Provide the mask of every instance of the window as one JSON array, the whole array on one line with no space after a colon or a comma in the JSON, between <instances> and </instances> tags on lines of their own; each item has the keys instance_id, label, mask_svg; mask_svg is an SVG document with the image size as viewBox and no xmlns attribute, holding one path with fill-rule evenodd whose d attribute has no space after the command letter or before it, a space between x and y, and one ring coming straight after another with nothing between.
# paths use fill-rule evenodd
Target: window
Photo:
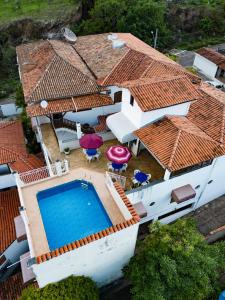
<instances>
[{"instance_id":1,"label":"window","mask_svg":"<svg viewBox=\"0 0 225 300\"><path fill-rule=\"evenodd\" d=\"M133 106L134 102L134 98L131 94L130 99L130 105Z\"/></svg>"},{"instance_id":2,"label":"window","mask_svg":"<svg viewBox=\"0 0 225 300\"><path fill-rule=\"evenodd\" d=\"M115 93L114 96L114 103L118 103L122 101L122 91L119 91Z\"/></svg>"},{"instance_id":3,"label":"window","mask_svg":"<svg viewBox=\"0 0 225 300\"><path fill-rule=\"evenodd\" d=\"M11 174L11 172L7 164L3 164L1 165L0 166L0 176L5 175Z\"/></svg>"},{"instance_id":4,"label":"window","mask_svg":"<svg viewBox=\"0 0 225 300\"><path fill-rule=\"evenodd\" d=\"M180 208L167 213L158 217L158 220L160 220L167 217L182 211L192 207L193 203L190 204L185 206L184 206Z\"/></svg>"}]
</instances>

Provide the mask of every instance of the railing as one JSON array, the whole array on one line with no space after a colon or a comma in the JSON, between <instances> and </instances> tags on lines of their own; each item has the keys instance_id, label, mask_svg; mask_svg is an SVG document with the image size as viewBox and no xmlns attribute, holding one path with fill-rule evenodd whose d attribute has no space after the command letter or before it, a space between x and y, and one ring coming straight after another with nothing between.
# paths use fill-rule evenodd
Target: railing
<instances>
[{"instance_id":1,"label":"railing","mask_svg":"<svg viewBox=\"0 0 225 300\"><path fill-rule=\"evenodd\" d=\"M53 119L53 124L56 130L58 128L64 128L62 127L70 129L77 131L76 122L63 118L62 119L54 120Z\"/></svg>"},{"instance_id":2,"label":"railing","mask_svg":"<svg viewBox=\"0 0 225 300\"><path fill-rule=\"evenodd\" d=\"M110 184L114 182L118 182L121 186L124 190L125 189L126 183L126 177L113 173L109 172L106 172L106 179L108 184Z\"/></svg>"},{"instance_id":3,"label":"railing","mask_svg":"<svg viewBox=\"0 0 225 300\"><path fill-rule=\"evenodd\" d=\"M18 174L17 175L20 183L23 185L35 182L51 177L60 176L68 172L68 162L69 161L65 160L61 162L59 161L49 167L47 166L41 168L35 169L25 172Z\"/></svg>"},{"instance_id":4,"label":"railing","mask_svg":"<svg viewBox=\"0 0 225 300\"><path fill-rule=\"evenodd\" d=\"M49 168L46 166L41 168L40 168L25 172L24 172L20 174L19 175L20 180L25 184L41 180L45 178L47 178L51 176ZM51 165L51 169L52 169L54 175L56 175L55 165Z\"/></svg>"}]
</instances>

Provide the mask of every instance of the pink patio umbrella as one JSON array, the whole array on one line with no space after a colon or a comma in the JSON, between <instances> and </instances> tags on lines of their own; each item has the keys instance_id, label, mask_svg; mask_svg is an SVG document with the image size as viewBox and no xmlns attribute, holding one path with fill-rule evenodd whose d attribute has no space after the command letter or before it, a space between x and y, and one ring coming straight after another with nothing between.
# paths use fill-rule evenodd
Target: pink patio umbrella
<instances>
[{"instance_id":1,"label":"pink patio umbrella","mask_svg":"<svg viewBox=\"0 0 225 300\"><path fill-rule=\"evenodd\" d=\"M132 155L131 154L128 148L127 148L123 146L112 146L107 150L106 154L107 158L111 161L117 164L122 164L127 163L130 159Z\"/></svg>"},{"instance_id":2,"label":"pink patio umbrella","mask_svg":"<svg viewBox=\"0 0 225 300\"><path fill-rule=\"evenodd\" d=\"M85 134L84 137L83 135L79 141L80 142L80 146L85 149L96 149L103 145L103 141L102 137L94 133L92 134Z\"/></svg>"}]
</instances>

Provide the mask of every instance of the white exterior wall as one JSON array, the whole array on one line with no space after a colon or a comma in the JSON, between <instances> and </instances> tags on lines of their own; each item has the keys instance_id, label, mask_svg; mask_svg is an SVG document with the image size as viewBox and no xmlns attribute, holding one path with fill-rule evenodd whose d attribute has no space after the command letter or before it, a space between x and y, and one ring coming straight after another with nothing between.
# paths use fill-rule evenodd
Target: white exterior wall
<instances>
[{"instance_id":1,"label":"white exterior wall","mask_svg":"<svg viewBox=\"0 0 225 300\"><path fill-rule=\"evenodd\" d=\"M69 120L83 124L84 123L88 123L91 125L95 125L99 122L98 121L97 117L100 115L105 115L118 112L121 110L121 103L116 103L118 104L106 106L95 108L94 108L90 110L79 112L67 112L64 117Z\"/></svg>"},{"instance_id":2,"label":"white exterior wall","mask_svg":"<svg viewBox=\"0 0 225 300\"><path fill-rule=\"evenodd\" d=\"M83 124L84 123L88 123L91 125L96 125L98 122L97 117L100 115L105 115L115 113L120 111L121 109L121 103L116 103L118 104L100 107L89 110L78 112L67 112L64 116L66 119ZM50 118L49 118L45 116L39 116L38 119L40 125L46 123L50 123ZM35 118L32 118L32 125L35 126L36 122Z\"/></svg>"},{"instance_id":3,"label":"white exterior wall","mask_svg":"<svg viewBox=\"0 0 225 300\"><path fill-rule=\"evenodd\" d=\"M217 65L212 62L204 57L196 53L193 65L199 69L204 74L210 77L210 78L214 78L216 75L217 69L218 69Z\"/></svg>"},{"instance_id":4,"label":"white exterior wall","mask_svg":"<svg viewBox=\"0 0 225 300\"><path fill-rule=\"evenodd\" d=\"M163 116L168 115L181 115L185 116L188 113L191 102L188 102L163 108L150 111L146 112L143 112L140 108L134 98L134 104L132 107L130 104L130 91L127 89L123 89L122 107L121 110L132 123L139 128L140 128L146 125L154 122L162 118Z\"/></svg>"},{"instance_id":5,"label":"white exterior wall","mask_svg":"<svg viewBox=\"0 0 225 300\"><path fill-rule=\"evenodd\" d=\"M8 175L4 175L0 176L0 190L6 188L14 186L16 186L16 183L15 178L13 174L6 174Z\"/></svg>"},{"instance_id":6,"label":"white exterior wall","mask_svg":"<svg viewBox=\"0 0 225 300\"><path fill-rule=\"evenodd\" d=\"M140 223L143 223L153 219L157 220L159 216L167 213L174 210L187 205L191 203L197 203L210 177L210 174L213 168L213 165L210 165L203 168L174 177L166 181L150 185L150 186L133 192L127 193L127 195L131 202L133 204L137 202L142 201L147 211L147 217L142 219ZM192 199L179 204L175 202L171 202L171 196L172 190L188 184L190 184L196 192L196 196ZM183 212L169 217L167 221L168 223L176 219L182 215L194 209L194 204L193 208L183 213ZM155 202L154 206L149 206L151 202ZM225 193L225 185L222 192L221 190L221 194ZM199 184L200 188L195 189ZM225 170L225 164L224 167Z\"/></svg>"},{"instance_id":7,"label":"white exterior wall","mask_svg":"<svg viewBox=\"0 0 225 300\"><path fill-rule=\"evenodd\" d=\"M121 277L122 273L121 269L127 264L134 253L138 229L138 223L108 236L92 242L81 247L58 256L42 263L33 265L32 268L37 280L39 287L44 287L47 283L56 282L65 278L71 275L82 275L90 277L100 286L107 284Z\"/></svg>"},{"instance_id":8,"label":"white exterior wall","mask_svg":"<svg viewBox=\"0 0 225 300\"><path fill-rule=\"evenodd\" d=\"M214 166L208 179L204 191L201 196L196 206L196 208L197 208L207 203L224 194L225 194L225 186L224 182L225 168L225 156L221 156L223 157L219 157L214 160ZM209 181L213 180L211 183Z\"/></svg>"},{"instance_id":9,"label":"white exterior wall","mask_svg":"<svg viewBox=\"0 0 225 300\"><path fill-rule=\"evenodd\" d=\"M0 105L0 110L1 108L4 117L6 117L20 114L21 112L22 114L22 110L21 108L17 108L15 104L16 103L10 103L6 104Z\"/></svg>"}]
</instances>

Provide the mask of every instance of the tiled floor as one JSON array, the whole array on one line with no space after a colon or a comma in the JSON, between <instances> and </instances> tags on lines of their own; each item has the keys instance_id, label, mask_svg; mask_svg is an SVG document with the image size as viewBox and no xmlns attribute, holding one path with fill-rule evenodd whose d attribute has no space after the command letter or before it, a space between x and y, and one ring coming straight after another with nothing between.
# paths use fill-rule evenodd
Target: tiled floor
<instances>
[{"instance_id":1,"label":"tiled floor","mask_svg":"<svg viewBox=\"0 0 225 300\"><path fill-rule=\"evenodd\" d=\"M104 142L100 150L102 154L99 161L92 161L90 164L87 160L81 149L76 149L71 151L70 155L65 155L64 153L60 153L57 141L52 128L50 124L42 125L42 130L45 143L50 153L53 160L66 158L69 162L70 169L81 167L83 167L105 173L107 170L107 164L108 160L105 153L110 146L114 145L118 145L119 143L116 139L114 140ZM135 168L149 174L150 172L152 181L157 180L162 178L164 174L164 170L158 163L150 154L145 148L136 158L133 154L131 159L128 163L127 171L122 173L121 175L125 176L127 179L126 189L132 189L132 183L131 178L133 177Z\"/></svg>"},{"instance_id":2,"label":"tiled floor","mask_svg":"<svg viewBox=\"0 0 225 300\"><path fill-rule=\"evenodd\" d=\"M38 256L43 254L49 252L49 248L38 204L36 196L37 192L58 185L77 179L85 179L88 181L92 182L101 201L104 207L108 214L111 221L114 225L123 222L125 220L119 209L104 183L105 183L105 175L101 173L89 170L82 168L75 168L65 175L61 177L56 177L23 187L21 188L24 204L28 218L29 224L28 224L30 231L34 253L32 255Z\"/></svg>"}]
</instances>

